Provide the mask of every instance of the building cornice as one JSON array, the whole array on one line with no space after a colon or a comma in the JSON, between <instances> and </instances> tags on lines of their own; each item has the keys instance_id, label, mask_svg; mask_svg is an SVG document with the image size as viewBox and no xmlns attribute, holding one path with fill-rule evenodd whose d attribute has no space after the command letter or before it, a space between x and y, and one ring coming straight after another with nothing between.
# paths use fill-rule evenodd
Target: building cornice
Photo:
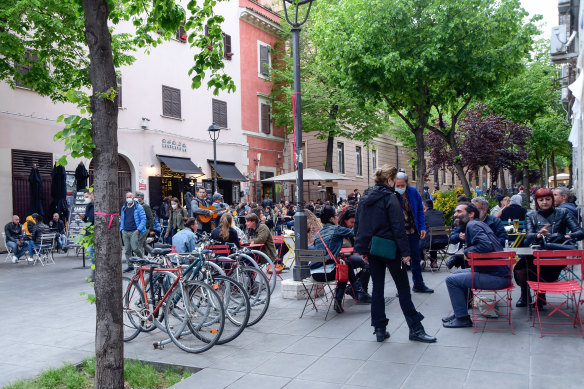
<instances>
[{"instance_id":1,"label":"building cornice","mask_svg":"<svg viewBox=\"0 0 584 389\"><path fill-rule=\"evenodd\" d=\"M271 34L275 34L276 35L282 33L283 31L279 23L271 19L251 8L247 7L240 7L240 19L254 26Z\"/></svg>"}]
</instances>

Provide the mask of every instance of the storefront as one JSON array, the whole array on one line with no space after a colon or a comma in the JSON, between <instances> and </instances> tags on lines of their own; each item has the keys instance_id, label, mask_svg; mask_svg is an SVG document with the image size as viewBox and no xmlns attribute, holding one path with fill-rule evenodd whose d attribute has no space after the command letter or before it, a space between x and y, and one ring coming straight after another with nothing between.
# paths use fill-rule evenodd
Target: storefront
<instances>
[{"instance_id":1,"label":"storefront","mask_svg":"<svg viewBox=\"0 0 584 389\"><path fill-rule=\"evenodd\" d=\"M157 155L161 165L160 176L153 177L149 177L149 197L151 206L161 205L162 199L169 196L178 198L182 205L184 203L184 194L188 191L193 192L197 177L204 175L201 169L194 164L190 158L177 157Z\"/></svg>"},{"instance_id":2,"label":"storefront","mask_svg":"<svg viewBox=\"0 0 584 389\"><path fill-rule=\"evenodd\" d=\"M212 184L215 171L217 174L217 180L218 192L222 194L226 203L229 204L239 203L241 196L241 182L246 182L247 180L243 174L239 171L234 162L218 161L214 164L213 160L207 160L211 168L211 177L209 180L205 180L204 182L208 188L212 188Z\"/></svg>"}]
</instances>

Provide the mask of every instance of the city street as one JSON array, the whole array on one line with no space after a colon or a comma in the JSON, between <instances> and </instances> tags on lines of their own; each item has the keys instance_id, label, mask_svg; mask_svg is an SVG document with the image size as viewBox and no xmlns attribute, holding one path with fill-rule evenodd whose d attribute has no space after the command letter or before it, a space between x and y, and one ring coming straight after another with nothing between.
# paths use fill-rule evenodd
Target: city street
<instances>
[{"instance_id":1,"label":"city street","mask_svg":"<svg viewBox=\"0 0 584 389\"><path fill-rule=\"evenodd\" d=\"M437 291L430 295L414 294L414 302L426 318L424 324L428 332L437 336L439 342L429 345L409 341L407 328L397 302L392 281L386 283L387 308L391 338L384 343L376 343L369 322L369 306L345 303L345 314L331 316L324 322L324 312L311 312L299 320L303 302L281 299L279 288L274 292L268 315L257 325L248 329L231 344L216 346L204 354L194 355L183 352L171 344L160 350L153 350L152 342L163 338L159 332L143 333L125 346L125 357L203 369L178 384L174 388L318 388L451 388L548 388L552 387L573 388L581 387L580 359L584 352L584 340L576 335L564 336L550 335L540 338L539 330L530 327L525 309L513 309L515 334L491 332L474 334L472 329L443 329L439 318L450 313L450 304L444 282L448 272L444 269L436 273L424 273L427 285ZM94 326L94 308L79 292L92 292L84 278L88 271L76 269L82 263L79 258L57 255L56 264L44 267L0 261L0 292L3 297L0 314L3 318L4 343L0 358L0 387L20 378L33 377L44 369L61 366L65 362L76 363L93 354Z\"/></svg>"}]
</instances>

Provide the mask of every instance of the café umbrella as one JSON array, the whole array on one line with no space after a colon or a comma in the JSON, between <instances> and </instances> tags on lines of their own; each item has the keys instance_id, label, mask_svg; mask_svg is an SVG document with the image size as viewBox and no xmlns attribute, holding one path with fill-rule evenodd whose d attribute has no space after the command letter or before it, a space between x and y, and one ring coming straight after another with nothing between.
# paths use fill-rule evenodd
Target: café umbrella
<instances>
[{"instance_id":1,"label":"caf\u00e9 umbrella","mask_svg":"<svg viewBox=\"0 0 584 389\"><path fill-rule=\"evenodd\" d=\"M318 170L310 168L305 168L307 169L303 169L303 181L331 181L346 180L350 180L350 178L345 176L333 173ZM262 182L282 182L286 181L291 182L295 182L297 177L297 171L288 173L272 177L262 180Z\"/></svg>"}]
</instances>

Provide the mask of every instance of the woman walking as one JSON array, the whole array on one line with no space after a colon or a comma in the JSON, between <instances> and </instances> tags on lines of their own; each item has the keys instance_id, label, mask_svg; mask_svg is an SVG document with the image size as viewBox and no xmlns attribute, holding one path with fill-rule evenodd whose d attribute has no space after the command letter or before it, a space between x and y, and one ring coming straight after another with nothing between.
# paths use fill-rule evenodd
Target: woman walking
<instances>
[{"instance_id":1,"label":"woman walking","mask_svg":"<svg viewBox=\"0 0 584 389\"><path fill-rule=\"evenodd\" d=\"M386 329L388 322L385 312L384 290L385 274L385 269L388 269L396 285L399 296L399 303L409 328L409 340L431 343L437 339L426 334L421 322L424 318L422 314L417 312L411 298L408 276L404 263L410 262L410 247L405 228L404 215L394 188L397 169L385 165L375 172L375 185L367 190L363 195L360 200L354 225L355 237L355 253L359 253L370 266L372 285L371 321L378 342L382 342L390 336Z\"/></svg>"}]
</instances>

